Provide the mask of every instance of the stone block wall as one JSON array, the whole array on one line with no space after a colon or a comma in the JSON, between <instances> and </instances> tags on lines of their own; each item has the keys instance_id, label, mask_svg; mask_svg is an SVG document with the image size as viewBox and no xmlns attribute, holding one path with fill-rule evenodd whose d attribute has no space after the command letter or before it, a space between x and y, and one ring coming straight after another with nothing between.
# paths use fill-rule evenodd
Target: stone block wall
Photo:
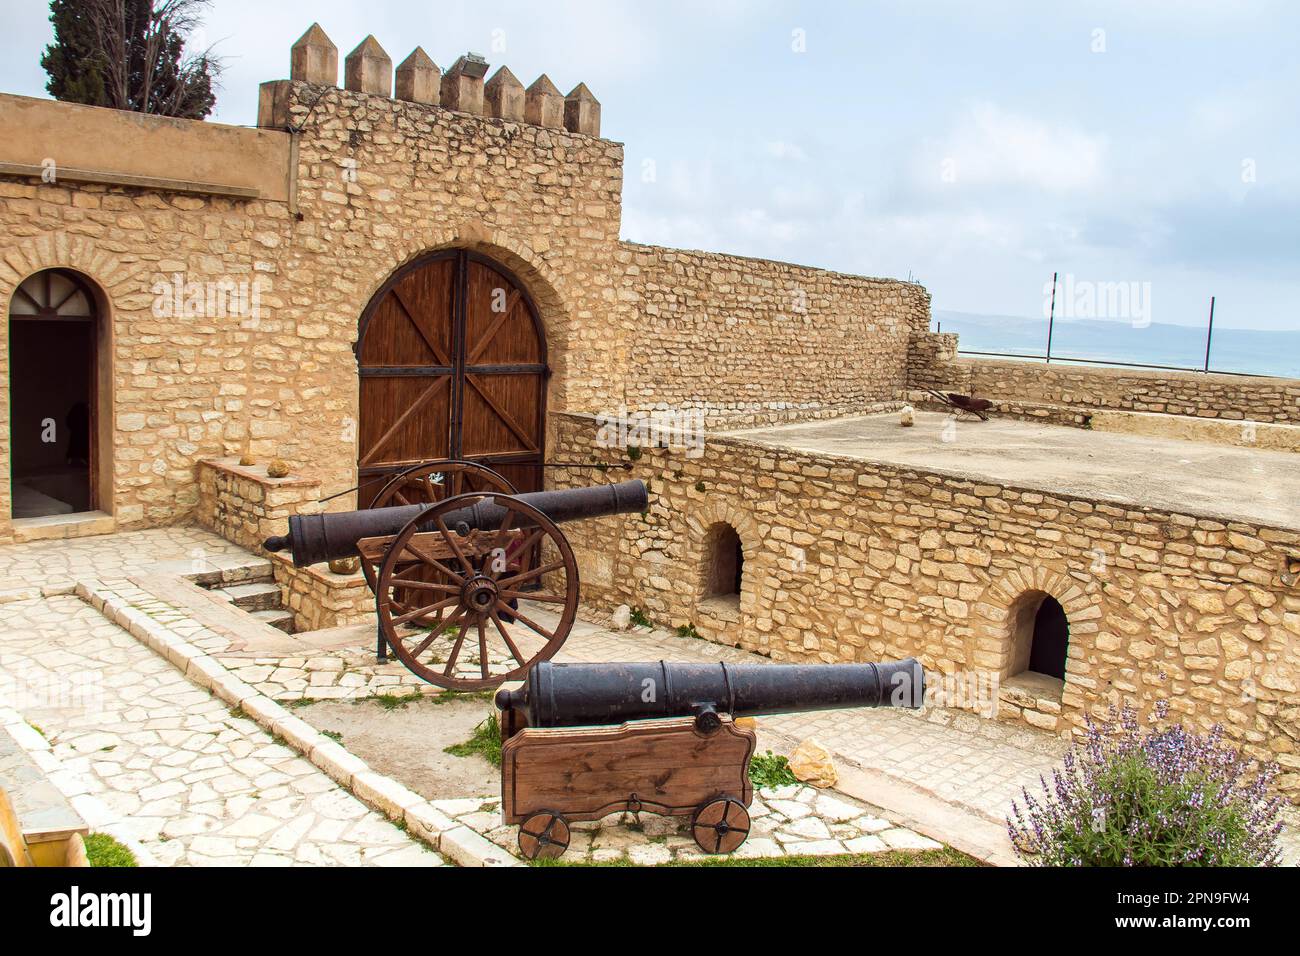
<instances>
[{"instance_id":1,"label":"stone block wall","mask_svg":"<svg viewBox=\"0 0 1300 956\"><path fill-rule=\"evenodd\" d=\"M930 323L929 294L919 285L894 280L865 278L783 263L624 242L617 253L623 270L617 297L633 314L627 337L625 397L629 410L701 410L710 426L754 425L858 413L873 403L897 400L906 386L909 338Z\"/></svg>"},{"instance_id":2,"label":"stone block wall","mask_svg":"<svg viewBox=\"0 0 1300 956\"><path fill-rule=\"evenodd\" d=\"M496 259L523 279L542 313L553 372L549 400L552 407L607 408L623 398L618 353L627 319L618 309L614 286L621 200L622 146L588 134L596 128L588 102L573 123L580 131L535 125L298 81L275 83L275 108L298 132L246 130L263 150L265 137L282 138L289 199L247 198L102 183L43 181L19 174L0 176L0 303L6 304L23 278L48 267L70 268L85 276L98 293L110 387L101 389L102 453L111 470L100 506L124 529L186 521L198 505L198 461L246 454L286 460L296 472L313 474L327 494L351 487L356 458L358 382L353 348L360 316L370 298L397 268L423 253L447 247L473 248ZM232 280L257 291L252 314L214 309L207 291ZM173 121L175 137L191 129L194 150L204 146L216 124ZM8 463L8 389L0 390L0 466ZM0 541L11 537L9 483L0 483ZM7 322L0 325L0 377L7 378ZM79 161L94 164L83 143ZM122 113L124 129L138 121Z\"/></svg>"},{"instance_id":3,"label":"stone block wall","mask_svg":"<svg viewBox=\"0 0 1300 956\"><path fill-rule=\"evenodd\" d=\"M912 389L958 390L959 379L954 376L952 365L957 360L958 348L958 336L954 333L934 333L926 331L913 331L909 341L907 356L907 386Z\"/></svg>"},{"instance_id":4,"label":"stone block wall","mask_svg":"<svg viewBox=\"0 0 1300 956\"><path fill-rule=\"evenodd\" d=\"M200 461L198 468L198 506L195 513L198 523L229 541L259 554L266 538L287 533L288 518L293 515L318 513L323 510L317 499L321 498L320 482L314 478L292 475L282 478L267 477L265 465L244 467L231 458Z\"/></svg>"},{"instance_id":5,"label":"stone block wall","mask_svg":"<svg viewBox=\"0 0 1300 956\"><path fill-rule=\"evenodd\" d=\"M300 633L375 621L375 601L361 572L347 575L334 574L324 565L300 568L294 566L290 557L282 554L270 555L275 582L280 585L283 605L293 612L295 631Z\"/></svg>"},{"instance_id":6,"label":"stone block wall","mask_svg":"<svg viewBox=\"0 0 1300 956\"><path fill-rule=\"evenodd\" d=\"M1300 795L1300 592L1286 575L1287 558L1300 556L1300 532L1134 508L1062 494L962 480L855 460L778 450L735 439L710 439L702 457L692 459L670 449L645 449L632 474L652 482L648 514L565 526L582 564L584 601L603 609L626 603L667 626L693 626L701 636L789 661L855 661L919 656L928 668L947 675L1013 680L998 706L1001 715L1069 734L1112 702L1130 701L1149 714L1160 699L1171 700L1173 713L1202 728L1217 722L1253 755L1280 761L1287 793ZM1013 669L1016 603L1047 593L1061 602L1070 623L1067 678L1054 697L1018 688ZM707 594L710 530L724 521L738 532L745 560L739 598ZM595 423L582 415L557 416L557 445L565 454L613 460L621 453L594 445Z\"/></svg>"},{"instance_id":7,"label":"stone block wall","mask_svg":"<svg viewBox=\"0 0 1300 956\"><path fill-rule=\"evenodd\" d=\"M1099 367L971 357L961 358L939 341L949 339L950 333L917 335L909 356L909 385L914 388L934 387L1014 403L1117 410L1226 420L1277 423L1300 423L1300 380L1266 377Z\"/></svg>"}]
</instances>

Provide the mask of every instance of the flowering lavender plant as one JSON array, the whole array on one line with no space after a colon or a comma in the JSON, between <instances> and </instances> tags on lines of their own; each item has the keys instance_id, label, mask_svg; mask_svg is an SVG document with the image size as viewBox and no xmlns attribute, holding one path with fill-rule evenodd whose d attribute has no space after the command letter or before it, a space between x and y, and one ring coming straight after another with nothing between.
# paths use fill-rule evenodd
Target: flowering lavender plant
<instances>
[{"instance_id":1,"label":"flowering lavender plant","mask_svg":"<svg viewBox=\"0 0 1300 956\"><path fill-rule=\"evenodd\" d=\"M1020 857L1041 866L1274 866L1279 862L1282 798L1270 795L1270 785L1278 770L1273 765L1261 766L1223 743L1220 726L1201 736L1179 726L1142 730L1134 710L1127 704L1121 712L1112 707L1108 719L1099 723L1089 719L1085 737L1066 754L1063 768L1052 771L1052 781L1042 780L1043 794L1036 798L1023 789L1024 807L1014 800L1007 824L1011 840ZM1157 719L1163 723L1168 711L1164 701L1157 708Z\"/></svg>"}]
</instances>

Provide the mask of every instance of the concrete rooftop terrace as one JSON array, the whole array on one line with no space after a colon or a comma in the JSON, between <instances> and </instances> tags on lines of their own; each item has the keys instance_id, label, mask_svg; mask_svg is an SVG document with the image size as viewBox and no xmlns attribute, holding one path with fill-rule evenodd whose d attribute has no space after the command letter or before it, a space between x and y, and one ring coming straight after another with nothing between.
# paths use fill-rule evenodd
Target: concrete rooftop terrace
<instances>
[{"instance_id":1,"label":"concrete rooftop terrace","mask_svg":"<svg viewBox=\"0 0 1300 956\"><path fill-rule=\"evenodd\" d=\"M836 456L1010 486L1160 510L1300 530L1300 455L1183 440L1113 433L995 418L983 423L965 415L945 437L947 414L917 411L913 428L900 427L898 412L727 432L723 436L811 454Z\"/></svg>"}]
</instances>

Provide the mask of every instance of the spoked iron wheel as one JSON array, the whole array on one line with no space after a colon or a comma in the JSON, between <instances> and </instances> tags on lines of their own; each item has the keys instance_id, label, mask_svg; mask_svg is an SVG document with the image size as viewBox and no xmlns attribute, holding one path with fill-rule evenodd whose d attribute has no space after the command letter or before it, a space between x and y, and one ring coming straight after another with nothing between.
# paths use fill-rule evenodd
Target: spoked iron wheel
<instances>
[{"instance_id":1,"label":"spoked iron wheel","mask_svg":"<svg viewBox=\"0 0 1300 956\"><path fill-rule=\"evenodd\" d=\"M532 814L521 826L517 837L519 847L524 857L529 860L558 858L567 850L571 838L569 825L562 816L546 811Z\"/></svg>"},{"instance_id":2,"label":"spoked iron wheel","mask_svg":"<svg viewBox=\"0 0 1300 956\"><path fill-rule=\"evenodd\" d=\"M533 664L553 657L567 637L576 615L578 599L578 570L571 547L554 523L536 508L505 494L469 494L443 500L425 509L393 538L378 569L376 597L379 625L384 639L408 669L434 685L457 690L485 690L522 677ZM444 516L479 503L497 505L504 513L496 527L476 530L448 526ZM533 601L560 615L554 626L536 621L537 612L518 604Z\"/></svg>"},{"instance_id":3,"label":"spoked iron wheel","mask_svg":"<svg viewBox=\"0 0 1300 956\"><path fill-rule=\"evenodd\" d=\"M692 835L702 850L710 854L724 854L734 852L746 839L750 829L750 817L745 806L737 800L729 798L719 798L702 804L697 810L692 821Z\"/></svg>"}]
</instances>

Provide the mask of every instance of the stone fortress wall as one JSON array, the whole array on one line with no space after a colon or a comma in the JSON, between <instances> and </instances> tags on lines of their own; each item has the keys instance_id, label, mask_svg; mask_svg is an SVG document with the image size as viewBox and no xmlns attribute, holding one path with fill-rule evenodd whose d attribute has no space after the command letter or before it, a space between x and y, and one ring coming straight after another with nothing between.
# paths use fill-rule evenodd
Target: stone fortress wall
<instances>
[{"instance_id":1,"label":"stone fortress wall","mask_svg":"<svg viewBox=\"0 0 1300 956\"><path fill-rule=\"evenodd\" d=\"M710 427L806 420L858 413L871 404L897 401L907 378L909 336L929 323L929 295L921 286L894 280L865 278L775 262L623 242L624 275L619 293L638 317L638 333L631 336L624 391L630 410L698 409Z\"/></svg>"},{"instance_id":2,"label":"stone fortress wall","mask_svg":"<svg viewBox=\"0 0 1300 956\"><path fill-rule=\"evenodd\" d=\"M949 677L949 703L1061 733L1075 732L1110 703L1132 702L1149 715L1160 699L1201 728L1217 722L1251 754L1281 762L1283 790L1300 800L1300 594L1288 567L1300 567L1300 532L957 478L822 454L814 455L728 437L710 437L700 458L675 449L643 448L631 474L651 482L651 507L644 516L605 519L565 527L581 563L584 601L605 612L621 604L641 609L651 621L791 662L835 662L919 657L930 670ZM1069 622L1069 655L1064 683L1022 674L1029 636L1022 616L1046 594L1060 601ZM621 450L602 447L594 420L569 413L555 422L557 453L612 462L626 460ZM743 579L739 598L715 594L710 569L725 556L712 551L721 525L735 530L743 550Z\"/></svg>"},{"instance_id":3,"label":"stone fortress wall","mask_svg":"<svg viewBox=\"0 0 1300 956\"><path fill-rule=\"evenodd\" d=\"M942 388L1007 402L1056 406L1071 409L1099 409L1184 416L1210 420L1287 424L1300 424L1300 380L1260 376L1062 364L977 357L959 357L956 334L923 332L914 336L908 354L909 385L913 388Z\"/></svg>"}]
</instances>

